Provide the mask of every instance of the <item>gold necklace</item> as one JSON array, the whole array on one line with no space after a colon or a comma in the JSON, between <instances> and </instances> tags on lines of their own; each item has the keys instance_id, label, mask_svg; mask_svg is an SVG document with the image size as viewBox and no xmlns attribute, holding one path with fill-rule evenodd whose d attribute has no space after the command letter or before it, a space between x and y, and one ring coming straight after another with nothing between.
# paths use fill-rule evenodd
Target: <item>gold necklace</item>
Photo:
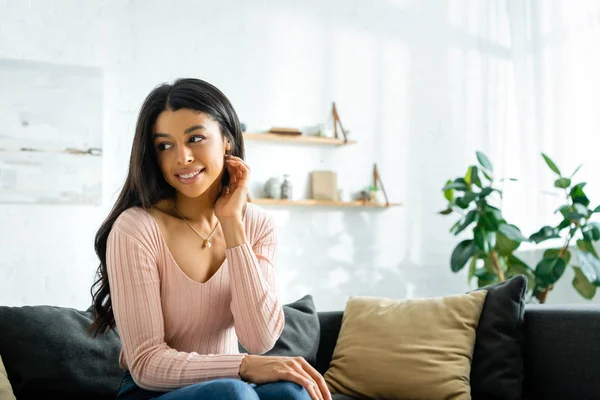
<instances>
[{"instance_id":1,"label":"gold necklace","mask_svg":"<svg viewBox=\"0 0 600 400\"><path fill-rule=\"evenodd\" d=\"M171 206L175 211L191 228L202 240L203 238L203 248L210 248L212 244L210 240L210 239L216 230L217 227L219 223L219 221L218 220L209 236L205 239L202 236L188 221L175 207L172 203L171 201L168 201Z\"/></svg>"}]
</instances>

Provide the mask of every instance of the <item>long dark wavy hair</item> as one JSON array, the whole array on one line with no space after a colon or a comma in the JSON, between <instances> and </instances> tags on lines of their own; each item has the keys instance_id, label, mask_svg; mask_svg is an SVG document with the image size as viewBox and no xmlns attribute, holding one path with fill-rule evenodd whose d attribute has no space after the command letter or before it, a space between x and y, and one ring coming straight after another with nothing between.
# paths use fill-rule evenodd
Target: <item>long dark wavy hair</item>
<instances>
[{"instance_id":1,"label":"long dark wavy hair","mask_svg":"<svg viewBox=\"0 0 600 400\"><path fill-rule=\"evenodd\" d=\"M112 306L106 261L107 239L115 221L121 213L131 207L137 206L147 208L166 198L175 196L175 189L166 182L159 168L153 142L153 127L160 113L168 109L175 111L182 109L190 109L210 115L219 125L221 133L231 144L231 154L244 159L244 146L241 125L234 109L227 97L217 88L211 84L199 79L186 78L177 80L171 84L162 84L153 89L146 98L141 108L137 121L135 135L133 141L128 174L118 199L107 217L101 225L95 236L95 251L100 261L95 280L91 288L93 321L89 329L95 335L115 328L115 320ZM222 185L228 185L229 176L226 170L223 176Z\"/></svg>"}]
</instances>

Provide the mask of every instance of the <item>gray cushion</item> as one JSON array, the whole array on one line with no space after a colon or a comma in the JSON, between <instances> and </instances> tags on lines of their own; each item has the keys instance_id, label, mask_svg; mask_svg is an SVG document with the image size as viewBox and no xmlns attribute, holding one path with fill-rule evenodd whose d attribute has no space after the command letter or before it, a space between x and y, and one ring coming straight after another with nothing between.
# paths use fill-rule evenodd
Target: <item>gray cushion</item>
<instances>
[{"instance_id":1,"label":"gray cushion","mask_svg":"<svg viewBox=\"0 0 600 400\"><path fill-rule=\"evenodd\" d=\"M527 279L522 275L517 275L503 282L490 285L479 289L484 289L488 291L477 329L470 376L471 388L471 395L473 400L521 400L524 380L524 362L523 358L525 297L527 290Z\"/></svg>"},{"instance_id":2,"label":"gray cushion","mask_svg":"<svg viewBox=\"0 0 600 400\"><path fill-rule=\"evenodd\" d=\"M317 351L319 346L320 334L320 327L318 315L311 295L306 295L293 303L284 305L283 309L285 317L285 325L282 333L273 348L263 355L272 356L299 356L305 358L313 367L316 366ZM248 352L240 343L239 348L241 352Z\"/></svg>"},{"instance_id":3,"label":"gray cushion","mask_svg":"<svg viewBox=\"0 0 600 400\"><path fill-rule=\"evenodd\" d=\"M123 373L118 364L118 358L121 346L117 334L113 332L95 338L86 332L92 321L91 313L74 309L51 306L30 306L16 307L0 306L0 351L12 386L17 399L22 400L54 397L65 398L83 398L90 399L113 398L119 385Z\"/></svg>"}]
</instances>

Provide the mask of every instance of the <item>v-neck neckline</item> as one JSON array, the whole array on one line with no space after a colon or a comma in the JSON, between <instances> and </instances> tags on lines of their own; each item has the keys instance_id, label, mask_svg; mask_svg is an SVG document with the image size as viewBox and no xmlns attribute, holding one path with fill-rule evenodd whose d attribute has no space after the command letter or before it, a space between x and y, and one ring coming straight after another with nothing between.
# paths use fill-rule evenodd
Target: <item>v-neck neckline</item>
<instances>
[{"instance_id":1,"label":"v-neck neckline","mask_svg":"<svg viewBox=\"0 0 600 400\"><path fill-rule=\"evenodd\" d=\"M141 207L139 207L151 220L157 232L163 247L166 251L167 255L170 260L176 267L176 268L186 279L194 284L201 286L208 285L218 275L219 275L226 265L227 263L227 256L221 265L217 269L213 275L205 282L199 282L193 279L184 272L175 259L168 245L159 225L157 220L145 209ZM248 204L247 202L244 206L244 210L242 216L242 221L245 226L245 220L247 212Z\"/></svg>"}]
</instances>

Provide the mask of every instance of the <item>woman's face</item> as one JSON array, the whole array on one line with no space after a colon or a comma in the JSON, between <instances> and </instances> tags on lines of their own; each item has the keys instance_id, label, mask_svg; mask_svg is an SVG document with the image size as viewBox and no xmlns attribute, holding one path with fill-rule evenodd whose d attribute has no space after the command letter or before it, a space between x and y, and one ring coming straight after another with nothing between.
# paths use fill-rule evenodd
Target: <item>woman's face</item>
<instances>
[{"instance_id":1,"label":"woman's face","mask_svg":"<svg viewBox=\"0 0 600 400\"><path fill-rule=\"evenodd\" d=\"M176 111L165 110L158 117L154 126L153 139L159 167L166 181L180 193L190 198L198 197L207 191L213 184L220 185L224 164L224 156L230 145L221 134L219 124L209 115L188 109L180 109Z\"/></svg>"}]
</instances>

